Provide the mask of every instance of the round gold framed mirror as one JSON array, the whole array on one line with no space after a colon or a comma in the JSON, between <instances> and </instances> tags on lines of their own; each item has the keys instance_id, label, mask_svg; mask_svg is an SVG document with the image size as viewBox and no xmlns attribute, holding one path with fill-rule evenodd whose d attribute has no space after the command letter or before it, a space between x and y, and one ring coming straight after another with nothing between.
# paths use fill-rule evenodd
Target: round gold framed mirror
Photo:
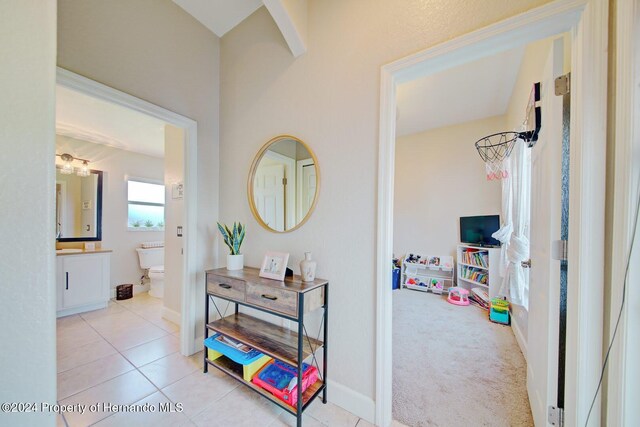
<instances>
[{"instance_id":1,"label":"round gold framed mirror","mask_svg":"<svg viewBox=\"0 0 640 427\"><path fill-rule=\"evenodd\" d=\"M279 135L268 141L258 152L251 166L248 181L248 200L252 213L260 225L269 231L283 233L298 229L306 222L313 212L318 199L320 183L320 174L316 156L307 144L298 138L288 135Z\"/></svg>"}]
</instances>

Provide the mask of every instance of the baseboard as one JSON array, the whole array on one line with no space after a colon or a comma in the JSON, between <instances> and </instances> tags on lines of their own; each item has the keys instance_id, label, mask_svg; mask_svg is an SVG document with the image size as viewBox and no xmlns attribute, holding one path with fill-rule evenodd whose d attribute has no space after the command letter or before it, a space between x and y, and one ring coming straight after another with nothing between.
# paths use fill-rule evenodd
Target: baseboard
<instances>
[{"instance_id":1,"label":"baseboard","mask_svg":"<svg viewBox=\"0 0 640 427\"><path fill-rule=\"evenodd\" d=\"M162 307L162 318L163 318L178 325L182 324L181 323L181 314L177 312L166 307Z\"/></svg>"},{"instance_id":2,"label":"baseboard","mask_svg":"<svg viewBox=\"0 0 640 427\"><path fill-rule=\"evenodd\" d=\"M56 317L62 317L94 310L102 309L107 308L108 302L101 302L99 303L91 304L57 311Z\"/></svg>"},{"instance_id":3,"label":"baseboard","mask_svg":"<svg viewBox=\"0 0 640 427\"><path fill-rule=\"evenodd\" d=\"M519 326L515 316L512 316L512 320L511 324L514 335L524 357L527 361L527 342Z\"/></svg>"},{"instance_id":4,"label":"baseboard","mask_svg":"<svg viewBox=\"0 0 640 427\"><path fill-rule=\"evenodd\" d=\"M374 400L330 379L327 382L327 397L330 402L375 425L375 404Z\"/></svg>"}]
</instances>

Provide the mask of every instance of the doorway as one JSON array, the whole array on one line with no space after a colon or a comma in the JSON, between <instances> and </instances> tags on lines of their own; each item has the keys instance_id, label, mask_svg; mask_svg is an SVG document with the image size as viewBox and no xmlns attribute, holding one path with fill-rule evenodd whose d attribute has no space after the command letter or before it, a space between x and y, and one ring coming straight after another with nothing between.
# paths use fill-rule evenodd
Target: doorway
<instances>
[{"instance_id":1,"label":"doorway","mask_svg":"<svg viewBox=\"0 0 640 427\"><path fill-rule=\"evenodd\" d=\"M183 253L180 296L181 298L179 319L180 329L180 352L186 356L193 354L198 347L197 340L198 333L195 329L195 318L197 299L195 281L197 270L195 257L196 239L197 179L197 123L190 119L102 84L63 69L57 68L57 84L63 88L71 90L137 112L165 123L177 133L181 133L183 141L183 157L184 181L178 190L182 193L183 200L184 226L181 231L183 242ZM167 230L168 233L175 233L177 230Z\"/></svg>"},{"instance_id":2,"label":"doorway","mask_svg":"<svg viewBox=\"0 0 640 427\"><path fill-rule=\"evenodd\" d=\"M596 1L557 1L384 66L382 70L378 192L376 375L376 424L385 426L391 423L392 319L391 278L388 272L388 260L392 257L393 189L396 108L395 97L397 85L417 75L437 72L484 56L556 34L571 32L572 67L574 82L571 98L572 111L571 126L572 139L570 197L571 212L569 246L576 249L569 253L568 284L567 355L565 420L568 425L584 424L597 385L601 362L602 336L602 290L603 266L588 260L604 258L604 149L606 109L606 75L607 5ZM601 417L597 408L591 416L592 423Z\"/></svg>"},{"instance_id":3,"label":"doorway","mask_svg":"<svg viewBox=\"0 0 640 427\"><path fill-rule=\"evenodd\" d=\"M562 111L555 107L563 99L554 93L554 78L569 72L570 54L562 55L569 34L544 39L397 85L398 114L394 182L394 254L401 269L400 290L393 291L393 418L407 425L453 424L501 424L534 425L528 397L532 396L533 416L539 425L547 410L538 403L547 399L546 367L557 366L557 342L546 343L546 331L560 329L557 321L559 284L549 272L559 273L559 261L550 262L547 270L535 249L540 247L542 230L547 229L558 240L561 232L539 222L560 199L554 187L561 188L559 167ZM523 137L505 141L488 152L473 142L499 144L498 135L515 137L514 129L525 133L535 128L534 109L537 104L544 125L532 149ZM513 260L515 240L530 241L535 277L529 292L529 270ZM501 325L488 321L488 300L502 295L508 298L512 314L508 320L497 315L491 320L508 323ZM497 153L498 147L511 147L511 152L499 173L485 165L482 155ZM449 303L449 292L468 292L470 305ZM534 206L535 227L529 217L532 188L538 189ZM459 400L460 404L454 414L442 409L447 402ZM526 352L529 343L534 349L527 370ZM531 157L537 173L531 186ZM505 281L507 269L519 282ZM520 127L531 112L526 129ZM558 373L551 368L550 383ZM555 157L541 159L551 152Z\"/></svg>"}]
</instances>

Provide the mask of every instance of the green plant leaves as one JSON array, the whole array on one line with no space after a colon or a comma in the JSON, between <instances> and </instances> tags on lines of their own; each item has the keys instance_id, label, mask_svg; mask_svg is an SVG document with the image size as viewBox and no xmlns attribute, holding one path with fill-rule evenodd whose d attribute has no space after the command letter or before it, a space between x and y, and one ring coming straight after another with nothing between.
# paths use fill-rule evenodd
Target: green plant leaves
<instances>
[{"instance_id":1,"label":"green plant leaves","mask_svg":"<svg viewBox=\"0 0 640 427\"><path fill-rule=\"evenodd\" d=\"M245 226L238 222L239 223L234 222L232 231L227 225L221 224L217 222L218 229L222 235L224 242L230 250L230 255L236 255L240 254L240 248L244 239L245 235Z\"/></svg>"}]
</instances>

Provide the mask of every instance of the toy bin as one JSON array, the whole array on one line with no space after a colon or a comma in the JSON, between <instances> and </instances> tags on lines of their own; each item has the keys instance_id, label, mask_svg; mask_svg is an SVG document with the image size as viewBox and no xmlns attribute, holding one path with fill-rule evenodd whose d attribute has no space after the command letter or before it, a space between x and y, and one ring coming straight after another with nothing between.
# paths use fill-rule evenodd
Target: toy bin
<instances>
[{"instance_id":1,"label":"toy bin","mask_svg":"<svg viewBox=\"0 0 640 427\"><path fill-rule=\"evenodd\" d=\"M266 364L272 360L272 358L254 349L252 349L247 352L232 347L217 340L220 334L216 334L203 341L207 349L207 357L211 362L224 356L242 367L242 376L245 381L251 381L252 377Z\"/></svg>"},{"instance_id":2,"label":"toy bin","mask_svg":"<svg viewBox=\"0 0 640 427\"><path fill-rule=\"evenodd\" d=\"M399 268L393 268L392 275L392 290L399 289L400 285L400 281L401 271Z\"/></svg>"},{"instance_id":3,"label":"toy bin","mask_svg":"<svg viewBox=\"0 0 640 427\"><path fill-rule=\"evenodd\" d=\"M498 298L492 298L489 309L489 318L492 322L506 325L510 325L510 318L509 305L508 301Z\"/></svg>"},{"instance_id":4,"label":"toy bin","mask_svg":"<svg viewBox=\"0 0 640 427\"><path fill-rule=\"evenodd\" d=\"M280 400L294 407L297 403L298 391L298 385L296 375L298 371L296 367L291 366L280 361L275 360L263 367L261 371L253 377L252 382L271 393ZM303 374L302 387L303 393L318 380L318 370L313 366L303 363Z\"/></svg>"}]
</instances>

